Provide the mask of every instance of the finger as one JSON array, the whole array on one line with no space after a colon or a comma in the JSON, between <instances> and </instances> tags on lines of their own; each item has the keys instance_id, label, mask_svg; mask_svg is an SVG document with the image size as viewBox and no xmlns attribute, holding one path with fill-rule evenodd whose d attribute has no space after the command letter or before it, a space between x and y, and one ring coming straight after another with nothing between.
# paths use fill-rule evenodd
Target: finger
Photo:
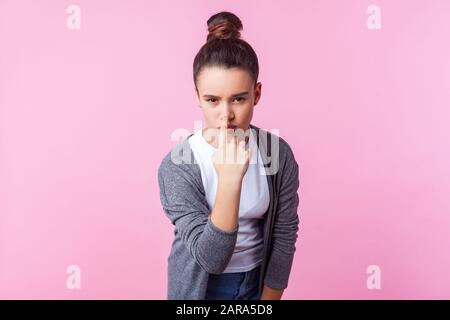
<instances>
[{"instance_id":1,"label":"finger","mask_svg":"<svg viewBox=\"0 0 450 320\"><path fill-rule=\"evenodd\" d=\"M233 132L232 137L232 147L233 145L232 152L234 153L233 156L234 159L237 159L239 154L239 149L238 138L235 132Z\"/></svg>"},{"instance_id":2,"label":"finger","mask_svg":"<svg viewBox=\"0 0 450 320\"><path fill-rule=\"evenodd\" d=\"M243 164L245 161L245 153L242 147L242 143L239 141L236 146L235 150L236 154L236 160L238 164Z\"/></svg>"},{"instance_id":3,"label":"finger","mask_svg":"<svg viewBox=\"0 0 450 320\"><path fill-rule=\"evenodd\" d=\"M238 142L237 153L239 156L239 163L241 164L245 163L247 156L245 149L245 144L243 140L242 140Z\"/></svg>"},{"instance_id":4,"label":"finger","mask_svg":"<svg viewBox=\"0 0 450 320\"><path fill-rule=\"evenodd\" d=\"M238 143L240 143L242 141L245 134L242 129L238 128L234 130L234 134L237 138Z\"/></svg>"},{"instance_id":5,"label":"finger","mask_svg":"<svg viewBox=\"0 0 450 320\"><path fill-rule=\"evenodd\" d=\"M226 163L227 159L227 150L226 152L227 146L227 117L225 116L220 119L219 139L219 143L220 157L220 163Z\"/></svg>"},{"instance_id":6,"label":"finger","mask_svg":"<svg viewBox=\"0 0 450 320\"><path fill-rule=\"evenodd\" d=\"M225 144L226 146L227 136L227 119L226 117L222 117L220 120L219 139L219 147L224 148Z\"/></svg>"}]
</instances>

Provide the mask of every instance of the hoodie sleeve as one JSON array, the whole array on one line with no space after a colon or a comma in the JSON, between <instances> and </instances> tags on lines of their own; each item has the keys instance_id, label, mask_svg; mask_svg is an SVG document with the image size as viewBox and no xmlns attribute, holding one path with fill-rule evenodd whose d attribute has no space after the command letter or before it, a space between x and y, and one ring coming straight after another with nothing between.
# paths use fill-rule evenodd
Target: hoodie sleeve
<instances>
[{"instance_id":1,"label":"hoodie sleeve","mask_svg":"<svg viewBox=\"0 0 450 320\"><path fill-rule=\"evenodd\" d=\"M296 248L295 244L298 236L298 229L299 222L298 213L299 197L297 192L299 187L299 176L298 165L290 148L288 147L287 155L285 164L281 173L280 189L278 195L278 202L272 235L272 248L267 267L264 283L269 287L275 289L283 289L287 288L294 255Z\"/></svg>"},{"instance_id":2,"label":"hoodie sleeve","mask_svg":"<svg viewBox=\"0 0 450 320\"><path fill-rule=\"evenodd\" d=\"M212 223L209 206L206 200L201 179L192 168L193 164L179 163L174 163L169 153L162 161L158 170L158 179L160 191L160 199L165 214L175 227L175 232L179 232L181 238L192 257L207 272L213 274L221 274L227 266L233 253L236 243L239 224L233 231L227 231L220 229Z\"/></svg>"}]
</instances>

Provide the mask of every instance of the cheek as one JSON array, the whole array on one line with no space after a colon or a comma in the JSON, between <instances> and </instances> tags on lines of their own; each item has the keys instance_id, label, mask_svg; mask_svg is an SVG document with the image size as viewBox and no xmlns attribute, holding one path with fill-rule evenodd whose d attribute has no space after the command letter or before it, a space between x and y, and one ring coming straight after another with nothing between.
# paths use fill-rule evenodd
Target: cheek
<instances>
[{"instance_id":1,"label":"cheek","mask_svg":"<svg viewBox=\"0 0 450 320\"><path fill-rule=\"evenodd\" d=\"M248 104L247 106L246 104L246 107L242 109L240 115L244 118L248 118L252 116L253 112L253 106L252 104Z\"/></svg>"},{"instance_id":2,"label":"cheek","mask_svg":"<svg viewBox=\"0 0 450 320\"><path fill-rule=\"evenodd\" d=\"M220 114L219 112L214 109L209 109L205 111L204 112L204 117L206 121L209 126L213 126L215 127L218 122L218 121Z\"/></svg>"}]
</instances>

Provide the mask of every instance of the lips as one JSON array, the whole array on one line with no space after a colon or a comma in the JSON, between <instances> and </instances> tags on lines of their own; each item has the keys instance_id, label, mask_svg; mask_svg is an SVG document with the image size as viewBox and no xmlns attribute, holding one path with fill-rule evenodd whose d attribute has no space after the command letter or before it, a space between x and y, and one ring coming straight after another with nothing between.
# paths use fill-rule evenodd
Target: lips
<instances>
[{"instance_id":1,"label":"lips","mask_svg":"<svg viewBox=\"0 0 450 320\"><path fill-rule=\"evenodd\" d=\"M229 125L228 124L227 129L237 129L238 127L234 125ZM220 127L217 127L217 129L220 129Z\"/></svg>"}]
</instances>

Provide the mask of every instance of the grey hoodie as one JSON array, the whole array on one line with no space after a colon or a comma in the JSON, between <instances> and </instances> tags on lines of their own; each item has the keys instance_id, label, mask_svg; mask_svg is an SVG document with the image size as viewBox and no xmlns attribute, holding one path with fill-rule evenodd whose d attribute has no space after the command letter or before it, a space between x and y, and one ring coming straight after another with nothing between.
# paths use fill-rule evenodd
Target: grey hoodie
<instances>
[{"instance_id":1,"label":"grey hoodie","mask_svg":"<svg viewBox=\"0 0 450 320\"><path fill-rule=\"evenodd\" d=\"M158 177L161 203L164 212L174 226L174 239L168 261L168 299L185 300L204 299L205 297L209 274L221 274L225 269L232 256L236 242L239 226L229 232L220 229L213 224L210 218L211 209L206 200L202 181L200 168L196 162L188 141L191 135L175 146L163 159L158 170ZM297 212L299 201L298 191L299 185L298 165L290 147L281 137L253 125L249 125L256 137L258 149L265 164L270 196L270 204L262 220L264 239L263 258L259 283L259 294L261 294L264 285L276 289L283 289L287 287L297 241L299 220Z\"/></svg>"}]
</instances>

